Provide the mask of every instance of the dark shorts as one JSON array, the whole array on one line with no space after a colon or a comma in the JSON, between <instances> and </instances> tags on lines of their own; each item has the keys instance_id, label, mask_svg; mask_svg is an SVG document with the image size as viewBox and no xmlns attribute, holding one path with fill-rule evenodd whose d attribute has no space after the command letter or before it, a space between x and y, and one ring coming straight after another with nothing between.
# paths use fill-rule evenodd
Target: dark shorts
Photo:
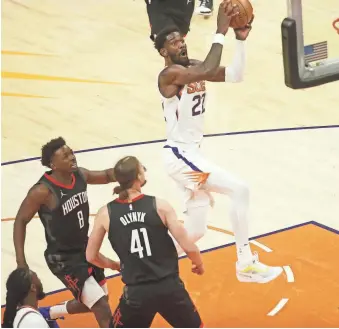
<instances>
[{"instance_id":1,"label":"dark shorts","mask_svg":"<svg viewBox=\"0 0 339 329\"><path fill-rule=\"evenodd\" d=\"M120 302L113 315L110 327L119 328L149 328L157 312L173 327L190 328L198 328L203 326L200 316L188 293L185 288L184 284L178 276L173 277L169 277L160 281L153 283L142 284L133 286L125 286Z\"/></svg>"},{"instance_id":2,"label":"dark shorts","mask_svg":"<svg viewBox=\"0 0 339 329\"><path fill-rule=\"evenodd\" d=\"M51 271L72 293L74 297L80 302L81 300L81 296L85 281L91 276L93 276L100 286L104 285L106 282L105 274L103 269L99 268L92 264L88 263L85 257L85 253L71 254L49 254L45 253L45 258L48 266Z\"/></svg>"},{"instance_id":3,"label":"dark shorts","mask_svg":"<svg viewBox=\"0 0 339 329\"><path fill-rule=\"evenodd\" d=\"M147 11L151 28L151 39L154 41L155 36L163 29L169 26L177 26L182 34L185 35L189 32L191 19L194 11L194 0L187 3L187 0L152 0L150 4L145 0L147 7Z\"/></svg>"}]
</instances>

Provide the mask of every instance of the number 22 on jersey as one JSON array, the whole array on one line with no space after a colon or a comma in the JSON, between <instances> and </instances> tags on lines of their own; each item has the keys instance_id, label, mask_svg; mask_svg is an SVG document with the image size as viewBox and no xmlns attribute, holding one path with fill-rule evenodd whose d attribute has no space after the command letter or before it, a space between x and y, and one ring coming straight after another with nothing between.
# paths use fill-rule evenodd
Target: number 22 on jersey
<instances>
[{"instance_id":1,"label":"number 22 on jersey","mask_svg":"<svg viewBox=\"0 0 339 329\"><path fill-rule=\"evenodd\" d=\"M142 247L140 236L142 235L146 251L146 253L147 257L152 255L150 246L147 232L146 228L142 228L138 229L134 229L132 230L131 239L131 245L130 252L133 253L139 253L139 258L143 258L144 256L144 247Z\"/></svg>"}]
</instances>

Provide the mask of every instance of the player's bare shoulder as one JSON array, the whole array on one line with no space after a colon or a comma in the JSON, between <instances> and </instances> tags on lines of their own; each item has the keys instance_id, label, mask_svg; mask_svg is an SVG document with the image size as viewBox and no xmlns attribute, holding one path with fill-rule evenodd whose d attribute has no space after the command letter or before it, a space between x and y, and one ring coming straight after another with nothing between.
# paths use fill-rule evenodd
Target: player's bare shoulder
<instances>
[{"instance_id":1,"label":"player's bare shoulder","mask_svg":"<svg viewBox=\"0 0 339 329\"><path fill-rule=\"evenodd\" d=\"M157 197L155 199L156 204L156 208L157 212L165 226L167 226L166 219L167 215L172 209L171 205L165 200Z\"/></svg>"},{"instance_id":2,"label":"player's bare shoulder","mask_svg":"<svg viewBox=\"0 0 339 329\"><path fill-rule=\"evenodd\" d=\"M181 87L176 83L176 79L178 75L182 71L186 69L185 67L181 65L174 64L168 67L167 67L160 72L158 79L158 84L161 95L166 98L170 98L177 94L178 90Z\"/></svg>"},{"instance_id":3,"label":"player's bare shoulder","mask_svg":"<svg viewBox=\"0 0 339 329\"><path fill-rule=\"evenodd\" d=\"M48 187L43 184L37 184L32 187L28 192L19 209L16 218L16 222L22 221L27 223L29 222L42 205L48 205L49 201L52 197L51 193L48 188Z\"/></svg>"},{"instance_id":4,"label":"player's bare shoulder","mask_svg":"<svg viewBox=\"0 0 339 329\"><path fill-rule=\"evenodd\" d=\"M186 69L184 66L177 64L173 64L163 69L159 74L159 83L163 84L164 85L172 84L174 81L178 73L185 70Z\"/></svg>"}]
</instances>

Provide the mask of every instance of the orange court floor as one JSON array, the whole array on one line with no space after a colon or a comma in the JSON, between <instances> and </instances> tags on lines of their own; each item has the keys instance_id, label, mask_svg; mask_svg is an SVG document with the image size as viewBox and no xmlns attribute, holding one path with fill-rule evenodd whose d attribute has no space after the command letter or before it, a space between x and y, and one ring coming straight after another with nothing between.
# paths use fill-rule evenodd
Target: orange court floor
<instances>
[{"instance_id":1,"label":"orange court floor","mask_svg":"<svg viewBox=\"0 0 339 329\"><path fill-rule=\"evenodd\" d=\"M203 253L206 273L202 276L198 276L191 273L189 260L185 258L180 261L180 273L193 300L202 317L205 327L339 327L339 278L338 274L339 264L339 257L334 256L339 254L339 232L316 222L309 222L256 237L256 241L268 247L275 252L260 253L261 260L273 265L286 264L292 270L289 274L285 272L275 281L265 284L239 283L235 275L235 248L233 243L208 250ZM83 314L81 315L70 315L58 322L61 327L97 327L93 314ZM114 276L108 279L109 296L110 304L113 312L117 305L123 286L120 276ZM52 305L72 298L70 292L63 290L50 293L41 303L40 306ZM169 327L168 323L158 314L153 322L152 327ZM275 315L271 313L278 305L282 299L288 301Z\"/></svg>"}]
</instances>

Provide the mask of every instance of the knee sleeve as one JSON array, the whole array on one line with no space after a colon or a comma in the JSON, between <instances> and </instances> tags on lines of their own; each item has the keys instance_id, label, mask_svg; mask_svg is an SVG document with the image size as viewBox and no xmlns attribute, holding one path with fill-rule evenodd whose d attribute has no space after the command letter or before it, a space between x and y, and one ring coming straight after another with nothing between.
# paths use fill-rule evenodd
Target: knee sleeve
<instances>
[{"instance_id":1,"label":"knee sleeve","mask_svg":"<svg viewBox=\"0 0 339 329\"><path fill-rule=\"evenodd\" d=\"M90 310L102 297L106 296L104 291L96 281L93 276L90 276L85 282L84 286L82 291L81 298L82 303L88 307Z\"/></svg>"},{"instance_id":2,"label":"knee sleeve","mask_svg":"<svg viewBox=\"0 0 339 329\"><path fill-rule=\"evenodd\" d=\"M202 190L198 190L194 191L187 189L186 188L184 200L185 206L185 212L187 212L189 208L190 209L200 207L208 207L211 203L211 197L208 191Z\"/></svg>"},{"instance_id":3,"label":"knee sleeve","mask_svg":"<svg viewBox=\"0 0 339 329\"><path fill-rule=\"evenodd\" d=\"M192 198L186 202L186 212L187 216L184 223L185 228L189 236L194 242L198 240L206 234L207 230L207 216L210 203L210 199L209 194L205 191L201 190L195 192Z\"/></svg>"},{"instance_id":4,"label":"knee sleeve","mask_svg":"<svg viewBox=\"0 0 339 329\"><path fill-rule=\"evenodd\" d=\"M233 194L236 198L240 198L243 200L248 200L249 198L249 188L245 183L241 182L240 182L234 186Z\"/></svg>"}]
</instances>

